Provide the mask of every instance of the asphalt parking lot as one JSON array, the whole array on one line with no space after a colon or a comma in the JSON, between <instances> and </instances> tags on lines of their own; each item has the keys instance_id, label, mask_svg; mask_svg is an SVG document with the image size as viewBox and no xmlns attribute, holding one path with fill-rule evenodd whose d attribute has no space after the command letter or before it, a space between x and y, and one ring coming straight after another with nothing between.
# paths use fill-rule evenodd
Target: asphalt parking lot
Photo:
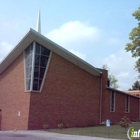
<instances>
[{"instance_id":1,"label":"asphalt parking lot","mask_svg":"<svg viewBox=\"0 0 140 140\"><path fill-rule=\"evenodd\" d=\"M30 130L26 131L0 131L0 140L112 140L107 138L89 137L87 136L69 135L61 134L47 132L45 131L40 131L36 130L32 131L33 130ZM115 140L114 138L113 140ZM117 140L119 140L118 138Z\"/></svg>"}]
</instances>

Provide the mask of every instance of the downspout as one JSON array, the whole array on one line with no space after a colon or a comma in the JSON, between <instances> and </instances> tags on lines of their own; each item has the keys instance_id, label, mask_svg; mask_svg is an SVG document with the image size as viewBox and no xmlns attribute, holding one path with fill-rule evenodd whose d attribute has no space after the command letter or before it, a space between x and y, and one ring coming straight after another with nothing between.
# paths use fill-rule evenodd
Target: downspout
<instances>
[{"instance_id":1,"label":"downspout","mask_svg":"<svg viewBox=\"0 0 140 140\"><path fill-rule=\"evenodd\" d=\"M100 110L99 119L99 124L101 124L102 120L102 73L100 73L100 107L99 112Z\"/></svg>"}]
</instances>

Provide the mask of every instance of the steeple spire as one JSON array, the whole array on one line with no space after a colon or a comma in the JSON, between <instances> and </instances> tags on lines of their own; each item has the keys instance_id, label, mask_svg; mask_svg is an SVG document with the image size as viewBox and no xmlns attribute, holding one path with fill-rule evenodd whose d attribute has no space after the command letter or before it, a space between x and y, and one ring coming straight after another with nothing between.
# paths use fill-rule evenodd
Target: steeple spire
<instances>
[{"instance_id":1,"label":"steeple spire","mask_svg":"<svg viewBox=\"0 0 140 140\"><path fill-rule=\"evenodd\" d=\"M36 30L37 32L41 33L41 25L40 14L40 10L39 8L38 15L37 23Z\"/></svg>"}]
</instances>

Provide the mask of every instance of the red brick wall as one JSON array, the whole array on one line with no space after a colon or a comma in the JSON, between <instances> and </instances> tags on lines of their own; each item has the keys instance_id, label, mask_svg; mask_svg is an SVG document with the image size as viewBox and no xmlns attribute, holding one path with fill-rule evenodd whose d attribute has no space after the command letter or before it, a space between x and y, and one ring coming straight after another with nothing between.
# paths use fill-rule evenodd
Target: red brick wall
<instances>
[{"instance_id":1,"label":"red brick wall","mask_svg":"<svg viewBox=\"0 0 140 140\"><path fill-rule=\"evenodd\" d=\"M84 126L93 124L99 124L99 107L100 85L100 77L96 77L79 68L79 67L71 63L58 55L54 53L53 52L45 83L43 89L41 93L32 93L31 96L30 116L29 119L29 129L40 129L42 128L42 124L47 124L52 128L56 128L58 124L62 121L68 123L69 127L80 126Z\"/></svg>"},{"instance_id":2,"label":"red brick wall","mask_svg":"<svg viewBox=\"0 0 140 140\"><path fill-rule=\"evenodd\" d=\"M1 126L2 130L21 129L28 129L28 115L29 107L30 95L29 93L25 93L24 78L24 63L23 54L22 54L0 75L0 109L2 109L2 122ZM18 117L18 111L20 111L21 115L22 116Z\"/></svg>"},{"instance_id":3,"label":"red brick wall","mask_svg":"<svg viewBox=\"0 0 140 140\"><path fill-rule=\"evenodd\" d=\"M104 99L103 104L102 121L106 121L104 120L109 119L113 122L120 121L122 117L126 116L130 118L130 119L139 118L139 100L136 98L130 96L130 113L126 113L125 110L125 103L126 95L115 91L115 112L110 112L110 98L111 90L108 90L108 88L105 92L104 97L105 95Z\"/></svg>"},{"instance_id":4,"label":"red brick wall","mask_svg":"<svg viewBox=\"0 0 140 140\"><path fill-rule=\"evenodd\" d=\"M1 126L2 130L21 129L41 129L43 124L48 124L52 128L56 128L58 124L63 121L67 123L69 127L80 126L84 126L93 124L99 124L99 112L100 90L100 77L96 77L81 69L77 66L71 63L53 52L45 83L43 89L41 93L25 93L24 78L24 59L22 53L0 76L0 109L2 109L2 119ZM109 118L112 122L115 121L119 121L125 114L130 118L139 118L139 103L138 99L131 97L130 102L130 113L125 113L125 94L116 93L116 112L110 112L110 90L106 89L107 81L107 71L103 71L103 87L102 110L102 122ZM20 111L21 115L19 118L18 111Z\"/></svg>"},{"instance_id":5,"label":"red brick wall","mask_svg":"<svg viewBox=\"0 0 140 140\"><path fill-rule=\"evenodd\" d=\"M108 72L105 70L100 69L98 70L102 71L103 77L102 75L103 81L103 88L102 105L102 122L106 120L106 119L110 119L112 122L119 121L120 121L123 116L126 116L130 118L130 119L139 118L139 99L135 98L130 96L130 113L125 113L125 101L126 95L119 92L114 92L116 93L115 97L116 95L116 100L115 107L116 105L115 112L110 112L110 98L111 90L110 90L106 88L107 84L108 76Z\"/></svg>"}]
</instances>

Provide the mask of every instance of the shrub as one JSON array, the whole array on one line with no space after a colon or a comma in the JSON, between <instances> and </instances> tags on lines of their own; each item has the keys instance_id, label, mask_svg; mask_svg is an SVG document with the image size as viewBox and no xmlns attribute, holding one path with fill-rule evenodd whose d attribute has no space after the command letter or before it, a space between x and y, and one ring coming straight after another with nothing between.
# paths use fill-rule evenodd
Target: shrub
<instances>
[{"instance_id":1,"label":"shrub","mask_svg":"<svg viewBox=\"0 0 140 140\"><path fill-rule=\"evenodd\" d=\"M58 124L58 128L61 129L65 128L65 124L66 123L62 122Z\"/></svg>"},{"instance_id":2,"label":"shrub","mask_svg":"<svg viewBox=\"0 0 140 140\"><path fill-rule=\"evenodd\" d=\"M69 124L67 122L61 121L60 122L58 125L59 130L60 129L67 128L69 127Z\"/></svg>"},{"instance_id":3,"label":"shrub","mask_svg":"<svg viewBox=\"0 0 140 140\"><path fill-rule=\"evenodd\" d=\"M106 121L104 121L100 124L102 125L106 125Z\"/></svg>"},{"instance_id":4,"label":"shrub","mask_svg":"<svg viewBox=\"0 0 140 140\"><path fill-rule=\"evenodd\" d=\"M43 129L46 130L49 128L49 125L45 124L43 124Z\"/></svg>"},{"instance_id":5,"label":"shrub","mask_svg":"<svg viewBox=\"0 0 140 140\"><path fill-rule=\"evenodd\" d=\"M121 123L119 123L121 127L125 128L125 131L129 126L129 125L131 122L129 118L125 116L124 116L120 122Z\"/></svg>"}]
</instances>

